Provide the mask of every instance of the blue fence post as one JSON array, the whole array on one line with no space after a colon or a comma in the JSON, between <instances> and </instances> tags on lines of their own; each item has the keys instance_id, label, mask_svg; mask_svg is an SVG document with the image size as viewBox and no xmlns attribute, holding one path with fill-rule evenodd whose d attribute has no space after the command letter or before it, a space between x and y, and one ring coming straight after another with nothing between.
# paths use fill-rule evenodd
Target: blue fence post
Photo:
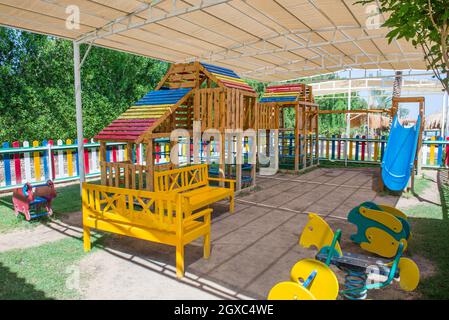
<instances>
[{"instance_id":1,"label":"blue fence post","mask_svg":"<svg viewBox=\"0 0 449 320\"><path fill-rule=\"evenodd\" d=\"M289 156L292 156L293 154L293 134L289 134Z\"/></svg>"},{"instance_id":2,"label":"blue fence post","mask_svg":"<svg viewBox=\"0 0 449 320\"><path fill-rule=\"evenodd\" d=\"M3 155L4 169L5 180L6 186L12 185L11 184L11 173L10 156L9 154L5 154ZM3 148L6 149L10 148L10 146L8 142L4 142L2 145Z\"/></svg>"},{"instance_id":3,"label":"blue fence post","mask_svg":"<svg viewBox=\"0 0 449 320\"><path fill-rule=\"evenodd\" d=\"M442 167L443 165L443 146L440 142L440 144L438 144L438 158L437 162L439 167ZM437 139L439 142L443 141L443 139L440 135Z\"/></svg>"},{"instance_id":4,"label":"blue fence post","mask_svg":"<svg viewBox=\"0 0 449 320\"><path fill-rule=\"evenodd\" d=\"M107 145L106 146L106 162L111 162L111 152Z\"/></svg>"},{"instance_id":5,"label":"blue fence post","mask_svg":"<svg viewBox=\"0 0 449 320\"><path fill-rule=\"evenodd\" d=\"M48 156L48 152L47 150L43 152L43 159L44 175L46 180L48 180L50 179L49 170ZM42 144L45 148L46 147L48 146L48 142L47 140L43 140Z\"/></svg>"},{"instance_id":6,"label":"blue fence post","mask_svg":"<svg viewBox=\"0 0 449 320\"><path fill-rule=\"evenodd\" d=\"M381 146L381 163L383 160L385 149L385 141L383 141L387 138L384 136L382 136L381 139L382 139Z\"/></svg>"},{"instance_id":7,"label":"blue fence post","mask_svg":"<svg viewBox=\"0 0 449 320\"><path fill-rule=\"evenodd\" d=\"M355 156L355 161L358 161L359 159L359 152L360 142L358 141L359 137L359 135L356 136L357 142L356 140Z\"/></svg>"}]
</instances>

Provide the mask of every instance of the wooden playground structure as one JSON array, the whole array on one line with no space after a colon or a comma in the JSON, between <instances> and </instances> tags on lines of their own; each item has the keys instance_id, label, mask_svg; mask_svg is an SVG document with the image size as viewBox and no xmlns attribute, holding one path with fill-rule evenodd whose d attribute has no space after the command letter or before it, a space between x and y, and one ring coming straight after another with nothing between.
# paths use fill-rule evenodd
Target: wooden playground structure
<instances>
[{"instance_id":1,"label":"wooden playground structure","mask_svg":"<svg viewBox=\"0 0 449 320\"><path fill-rule=\"evenodd\" d=\"M230 201L230 213L234 212L234 191L240 191L244 185L254 186L256 182L256 163L249 161L250 155L256 156L258 130L265 130L266 154L270 155L273 132L275 137L274 152L281 160L281 170L299 172L319 165L319 115L338 113L387 113L393 118L397 116L400 103L419 103L419 114L424 116L424 98L394 98L392 110L372 110L320 111L314 100L311 87L303 84L270 85L258 103L256 92L231 70L203 63L194 63L172 65L155 90L150 92L121 115L95 137L100 143L101 173L101 186L83 184L83 218L85 251L90 250L90 229L94 228L176 247L176 268L178 277L184 276L184 246L199 237L203 237L204 258L208 258L210 250L210 225L212 209L206 209L216 202L226 199ZM106 162L106 142L126 142L126 161ZM145 164L136 164L131 160L137 144L143 144L145 152ZM210 160L218 154L218 164ZM243 173L245 169L250 172L245 178ZM250 138L252 146L248 148Z\"/></svg>"},{"instance_id":2,"label":"wooden playground structure","mask_svg":"<svg viewBox=\"0 0 449 320\"><path fill-rule=\"evenodd\" d=\"M297 84L277 85L267 87L265 94L262 97L258 106L259 112L259 119L258 124L259 128L267 129L267 153L269 152L268 139L271 130L279 130L279 149L280 169L297 172L318 165L318 142L319 136L318 115L318 105L315 103L311 87L303 84ZM286 117L293 112L294 121L294 128L287 127Z\"/></svg>"},{"instance_id":3,"label":"wooden playground structure","mask_svg":"<svg viewBox=\"0 0 449 320\"><path fill-rule=\"evenodd\" d=\"M254 186L256 169L254 164L243 164L236 160L243 158L243 139L248 143L249 137L243 137L243 130L256 129L257 109L257 93L231 70L203 63L195 62L193 63L172 65L157 87L130 108L95 137L100 143L100 158L105 160L106 142L127 142L127 159L132 159L132 153L137 143L143 143L145 152L145 165L137 165L128 160L124 162L101 162L101 179L103 185L153 191L153 172L174 168L170 155L181 152L173 152L175 144L169 139L175 129L182 129L180 140L184 139L184 147L181 153L186 159L186 163L194 163L209 162L212 144L201 140L202 134L213 129L212 139L220 157L218 166L209 173L222 178L228 177L236 180L236 191L241 190L243 185ZM160 164L154 164L162 156L170 160ZM194 121L200 121L201 125L194 129ZM252 146L256 144L254 136ZM226 129L234 131L228 133Z\"/></svg>"}]
</instances>

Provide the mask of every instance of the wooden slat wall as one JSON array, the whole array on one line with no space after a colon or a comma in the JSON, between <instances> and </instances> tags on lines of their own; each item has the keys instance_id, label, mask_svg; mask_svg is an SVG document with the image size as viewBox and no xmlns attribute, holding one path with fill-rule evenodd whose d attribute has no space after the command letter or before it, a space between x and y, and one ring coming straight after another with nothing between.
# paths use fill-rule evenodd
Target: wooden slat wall
<instances>
[{"instance_id":1,"label":"wooden slat wall","mask_svg":"<svg viewBox=\"0 0 449 320\"><path fill-rule=\"evenodd\" d=\"M276 103L263 103L257 105L258 110L258 114L257 125L259 129L279 129L279 125L277 120L278 118L277 114L279 111L279 109Z\"/></svg>"},{"instance_id":2,"label":"wooden slat wall","mask_svg":"<svg viewBox=\"0 0 449 320\"><path fill-rule=\"evenodd\" d=\"M187 88L192 88L196 87L199 81L198 66L197 64L179 64L170 69L170 73L164 82L164 85L170 86L170 89Z\"/></svg>"},{"instance_id":3,"label":"wooden slat wall","mask_svg":"<svg viewBox=\"0 0 449 320\"><path fill-rule=\"evenodd\" d=\"M212 128L216 129L231 128L228 124L231 118L230 108L225 105L226 91L221 88L209 88L207 89L200 89L195 96L193 109L194 111L194 116L195 120L201 120L201 130L204 131ZM227 102L230 103L232 96L228 96Z\"/></svg>"},{"instance_id":4,"label":"wooden slat wall","mask_svg":"<svg viewBox=\"0 0 449 320\"><path fill-rule=\"evenodd\" d=\"M139 190L150 190L148 180L152 179L152 175L148 166L132 164L131 162L127 161L123 162L101 162L102 185L113 187L120 187L128 189Z\"/></svg>"}]
</instances>

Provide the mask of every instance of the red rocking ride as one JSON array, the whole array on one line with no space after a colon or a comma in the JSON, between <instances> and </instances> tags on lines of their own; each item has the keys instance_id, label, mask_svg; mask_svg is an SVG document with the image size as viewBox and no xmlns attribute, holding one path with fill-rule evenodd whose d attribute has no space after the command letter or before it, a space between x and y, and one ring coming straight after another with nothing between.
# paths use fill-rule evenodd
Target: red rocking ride
<instances>
[{"instance_id":1,"label":"red rocking ride","mask_svg":"<svg viewBox=\"0 0 449 320\"><path fill-rule=\"evenodd\" d=\"M56 196L56 192L53 181L49 180L44 184L42 184L33 186L27 182L22 188L18 188L13 191L13 201L16 217L19 213L23 213L28 221L39 217L52 215L52 209L51 205L52 201Z\"/></svg>"}]
</instances>

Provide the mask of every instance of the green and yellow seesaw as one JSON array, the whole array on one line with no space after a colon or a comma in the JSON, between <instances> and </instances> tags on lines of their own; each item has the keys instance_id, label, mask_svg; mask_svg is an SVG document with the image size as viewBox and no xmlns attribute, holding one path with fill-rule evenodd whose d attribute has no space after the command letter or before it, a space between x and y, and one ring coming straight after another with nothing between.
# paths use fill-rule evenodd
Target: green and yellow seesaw
<instances>
[{"instance_id":1,"label":"green and yellow seesaw","mask_svg":"<svg viewBox=\"0 0 449 320\"><path fill-rule=\"evenodd\" d=\"M368 290L382 288L389 285L395 280L399 280L400 287L406 291L413 291L419 283L419 270L416 264L410 259L403 257L404 247L403 243L399 243L395 257L392 261L350 253L343 253L340 247L341 230L337 230L335 234L325 220L315 214L309 214L309 220L302 233L299 244L306 248L313 246L319 250L315 259L304 259L295 264L291 270L291 281L282 282L275 285L270 291L268 296L268 300L335 300L340 293L345 299L360 300L366 299ZM334 265L345 273L344 289L340 290L336 274L329 266ZM387 277L383 282L379 279Z\"/></svg>"},{"instance_id":2,"label":"green and yellow seesaw","mask_svg":"<svg viewBox=\"0 0 449 320\"><path fill-rule=\"evenodd\" d=\"M411 237L410 226L407 220L407 216L398 209L384 205L378 205L372 202L365 202L350 211L348 215L348 221L357 227L357 232L349 237L350 239L361 246L365 251L371 252L386 258L393 258L396 254L401 243L402 243L404 252Z\"/></svg>"}]
</instances>

